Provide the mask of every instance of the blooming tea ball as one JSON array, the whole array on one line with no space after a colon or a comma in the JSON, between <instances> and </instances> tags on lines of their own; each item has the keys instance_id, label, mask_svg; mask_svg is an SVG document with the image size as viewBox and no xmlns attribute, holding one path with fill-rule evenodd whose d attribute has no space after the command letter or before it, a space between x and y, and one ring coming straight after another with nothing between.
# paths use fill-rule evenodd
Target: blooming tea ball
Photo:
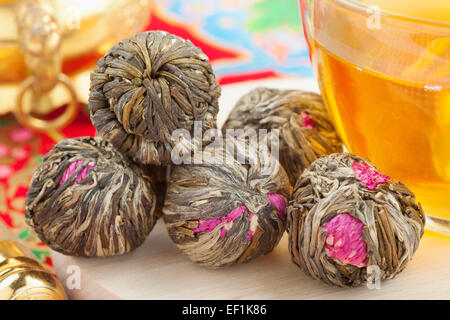
<instances>
[{"instance_id":1,"label":"blooming tea ball","mask_svg":"<svg viewBox=\"0 0 450 320\"><path fill-rule=\"evenodd\" d=\"M163 216L170 236L179 249L192 260L202 265L210 267L220 267L247 262L257 257L271 252L277 245L285 230L285 210L292 190L287 176L280 163L272 158L268 161L263 157L252 155L250 164L241 164L235 157L223 162L222 154L207 155L203 153L203 164L182 165L172 167L167 194L163 210Z\"/></svg>"},{"instance_id":2,"label":"blooming tea ball","mask_svg":"<svg viewBox=\"0 0 450 320\"><path fill-rule=\"evenodd\" d=\"M156 203L155 214L158 218L162 216L162 209L164 204L165 196L167 191L168 179L168 175L170 166L141 165L139 165L144 172L144 176L152 182L153 189L155 193L156 197Z\"/></svg>"},{"instance_id":3,"label":"blooming tea ball","mask_svg":"<svg viewBox=\"0 0 450 320\"><path fill-rule=\"evenodd\" d=\"M367 281L391 279L403 270L411 259L417 248L424 231L425 217L420 204L416 204L415 196L404 184L395 182L381 173L367 160L351 154L341 153L323 157L313 162L309 168L305 170L294 187L293 199L288 208L288 218L287 229L289 236L289 248L293 261L309 276L340 287L355 287Z\"/></svg>"},{"instance_id":4,"label":"blooming tea ball","mask_svg":"<svg viewBox=\"0 0 450 320\"><path fill-rule=\"evenodd\" d=\"M36 232L41 240L53 249L67 255L84 256L109 256L127 253L141 245L153 227L156 221L155 213L156 197L149 179L140 168L119 152L108 142L98 137L80 137L59 142L43 159L43 163L34 173L26 199L25 216L27 222Z\"/></svg>"},{"instance_id":5,"label":"blooming tea ball","mask_svg":"<svg viewBox=\"0 0 450 320\"><path fill-rule=\"evenodd\" d=\"M315 159L331 153L342 152L342 143L338 137L330 119L329 115L320 95L312 92L307 92L300 90L283 90L260 87L252 90L240 98L231 112L222 129L225 133L227 129L241 129L245 131L251 129L257 130L262 129L268 130L269 140L275 138L273 130L279 129L279 160L289 176L290 181L293 186L301 174Z\"/></svg>"},{"instance_id":6,"label":"blooming tea ball","mask_svg":"<svg viewBox=\"0 0 450 320\"><path fill-rule=\"evenodd\" d=\"M91 119L100 136L111 142L114 146L138 163L160 165L171 164L171 151L175 143L171 135L177 129L182 129L192 133L195 121L199 121L203 132L216 126L216 118L218 111L218 100L221 90L216 80L207 56L189 41L163 31L147 31L121 41L113 47L97 62L97 66L91 75L89 106Z\"/></svg>"}]
</instances>

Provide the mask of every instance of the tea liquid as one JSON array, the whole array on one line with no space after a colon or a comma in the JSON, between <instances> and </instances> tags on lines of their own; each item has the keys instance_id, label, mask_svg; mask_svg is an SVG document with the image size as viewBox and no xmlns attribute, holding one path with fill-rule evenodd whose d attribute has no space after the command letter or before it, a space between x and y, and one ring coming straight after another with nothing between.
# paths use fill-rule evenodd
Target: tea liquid
<instances>
[{"instance_id":1,"label":"tea liquid","mask_svg":"<svg viewBox=\"0 0 450 320\"><path fill-rule=\"evenodd\" d=\"M364 65L356 65L335 55L316 42L314 52L317 72L322 92L329 108L334 117L338 131L351 152L367 157L385 173L409 186L415 193L428 215L450 219L450 38L442 38L431 44L427 53L408 66L397 67L395 59L386 62L393 65L389 74L366 69ZM363 2L391 11L421 18L450 22L450 1L434 0L421 1L401 0L364 0ZM427 71L413 81L405 81L420 67L425 67ZM433 55L440 57L439 62L433 60ZM403 57L396 56L397 61Z\"/></svg>"},{"instance_id":2,"label":"tea liquid","mask_svg":"<svg viewBox=\"0 0 450 320\"><path fill-rule=\"evenodd\" d=\"M450 22L450 4L448 0L429 0L425 1L421 0L360 0L358 1L370 5L374 5L384 10L412 17L445 22Z\"/></svg>"}]
</instances>

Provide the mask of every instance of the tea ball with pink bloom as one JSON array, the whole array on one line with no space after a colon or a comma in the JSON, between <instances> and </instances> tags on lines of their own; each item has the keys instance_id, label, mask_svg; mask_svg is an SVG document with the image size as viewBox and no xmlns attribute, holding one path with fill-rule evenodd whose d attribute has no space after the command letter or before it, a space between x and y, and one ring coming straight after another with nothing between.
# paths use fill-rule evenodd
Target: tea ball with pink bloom
<instances>
[{"instance_id":1,"label":"tea ball with pink bloom","mask_svg":"<svg viewBox=\"0 0 450 320\"><path fill-rule=\"evenodd\" d=\"M342 152L343 145L336 132L321 96L317 93L298 90L283 90L263 87L259 87L250 91L239 99L229 116L222 129L225 135L228 129L243 130L245 134L251 130L267 130L268 141L279 141L279 160L289 176L290 181L293 186L304 169L319 157L337 152Z\"/></svg>"},{"instance_id":2,"label":"tea ball with pink bloom","mask_svg":"<svg viewBox=\"0 0 450 320\"><path fill-rule=\"evenodd\" d=\"M279 162L266 153L250 152L245 164L239 161L238 150L235 156L226 151L211 154L203 151L201 164L188 164L172 167L163 212L163 216L170 236L179 249L193 261L205 266L216 268L243 263L269 253L276 247L285 231L286 207L292 191L287 175Z\"/></svg>"},{"instance_id":3,"label":"tea ball with pink bloom","mask_svg":"<svg viewBox=\"0 0 450 320\"><path fill-rule=\"evenodd\" d=\"M53 249L67 255L84 256L109 256L127 253L141 245L153 227L157 219L155 215L156 198L151 179L143 170L114 148L112 144L98 137L80 137L59 142L43 159L43 163L34 173L26 199L25 216L27 222L35 231L43 242Z\"/></svg>"},{"instance_id":4,"label":"tea ball with pink bloom","mask_svg":"<svg viewBox=\"0 0 450 320\"><path fill-rule=\"evenodd\" d=\"M414 255L424 231L425 217L421 205L417 203L414 194L402 183L394 181L382 173L366 159L347 153L339 153L319 158L306 169L298 180L294 188L293 198L287 210L288 214L287 230L289 235L289 248L293 261L310 277L321 280L329 284L342 287L355 287L364 283L393 278L404 269Z\"/></svg>"}]
</instances>

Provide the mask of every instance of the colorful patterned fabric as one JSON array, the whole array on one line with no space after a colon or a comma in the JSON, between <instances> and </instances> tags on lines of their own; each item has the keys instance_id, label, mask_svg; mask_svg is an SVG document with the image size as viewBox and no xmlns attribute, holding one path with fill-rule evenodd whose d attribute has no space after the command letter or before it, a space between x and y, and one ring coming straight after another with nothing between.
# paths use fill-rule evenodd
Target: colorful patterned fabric
<instances>
[{"instance_id":1,"label":"colorful patterned fabric","mask_svg":"<svg viewBox=\"0 0 450 320\"><path fill-rule=\"evenodd\" d=\"M56 142L46 134L34 132L31 130L20 126L12 115L0 118L0 221L6 224L23 242L23 243L29 247L38 260L44 262L47 266L51 267L50 251L37 237L35 233L25 224L24 215L24 209L26 194L32 176L35 170L42 161L42 155L50 151ZM64 137L90 136L95 135L95 128L91 125L85 105L80 104L80 112L76 120L69 126L60 132Z\"/></svg>"},{"instance_id":2,"label":"colorful patterned fabric","mask_svg":"<svg viewBox=\"0 0 450 320\"><path fill-rule=\"evenodd\" d=\"M271 77L290 76L311 76L307 47L303 38L296 0L253 0L249 1L235 0L153 0L151 23L146 30L164 30L189 39L209 56L221 84ZM39 260L51 267L50 251L37 237L35 233L24 223L24 204L29 183L34 171L40 163L42 155L48 152L55 143L50 134L38 133L19 126L13 115L0 117L0 222L5 223L32 251ZM60 132L64 137L95 136L95 131L90 122L86 106L80 105L81 111L75 121L67 128Z\"/></svg>"},{"instance_id":3,"label":"colorful patterned fabric","mask_svg":"<svg viewBox=\"0 0 450 320\"><path fill-rule=\"evenodd\" d=\"M270 76L312 76L306 41L304 40L298 5L299 0L251 0L247 1L237 0L153 0L153 21L150 27L157 28L163 20L166 31L172 27L183 33L179 34L172 29L171 32L191 39L193 43L203 48L206 54L211 57L216 73L223 83L262 78Z\"/></svg>"}]
</instances>

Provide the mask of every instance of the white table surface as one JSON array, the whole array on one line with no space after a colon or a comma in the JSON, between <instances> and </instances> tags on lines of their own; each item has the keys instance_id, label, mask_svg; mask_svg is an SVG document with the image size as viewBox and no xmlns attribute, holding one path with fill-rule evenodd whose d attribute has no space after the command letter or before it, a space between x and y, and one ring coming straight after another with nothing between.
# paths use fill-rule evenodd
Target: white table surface
<instances>
[{"instance_id":1,"label":"white table surface","mask_svg":"<svg viewBox=\"0 0 450 320\"><path fill-rule=\"evenodd\" d=\"M393 280L381 282L381 288L371 290L364 286L353 289L344 289L331 287L319 281L310 279L295 265L291 262L286 234L272 253L245 264L217 270L212 270L196 265L180 253L167 234L162 218L141 247L126 255L108 258L74 258L66 259L65 263L80 265L83 274L123 299L450 299L450 237L426 231L419 248L409 266ZM219 126L223 124L229 112L238 98L252 88L259 86L267 86L279 88L296 88L317 91L317 86L312 79L271 79L224 86L220 104L220 110L218 118Z\"/></svg>"}]
</instances>

